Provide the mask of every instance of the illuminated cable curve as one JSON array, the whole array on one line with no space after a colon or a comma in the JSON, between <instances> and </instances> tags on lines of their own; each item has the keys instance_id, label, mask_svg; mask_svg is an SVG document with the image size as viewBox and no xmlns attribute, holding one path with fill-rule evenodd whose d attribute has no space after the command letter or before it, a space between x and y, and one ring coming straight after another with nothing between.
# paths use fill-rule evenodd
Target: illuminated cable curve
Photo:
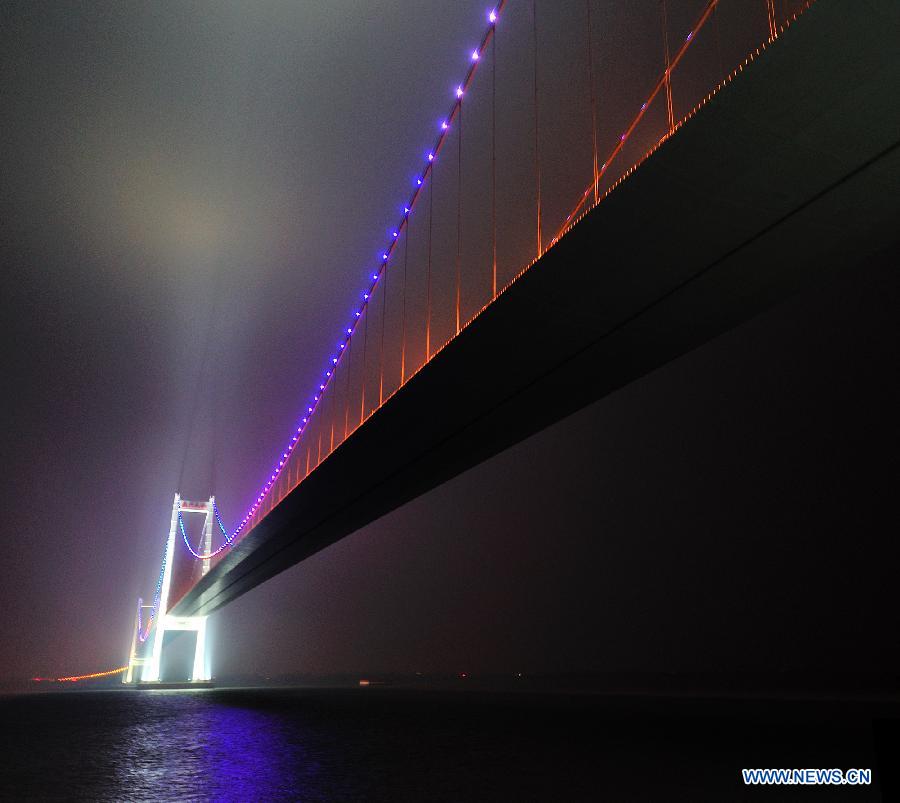
<instances>
[{"instance_id":1,"label":"illuminated cable curve","mask_svg":"<svg viewBox=\"0 0 900 803\"><path fill-rule=\"evenodd\" d=\"M188 539L185 528L181 510L179 509L177 516L179 526L185 546L195 559L209 559L217 555L227 548L233 543L236 533L229 535L222 522L215 503L213 507L216 520L225 540L222 545L215 550L205 554L199 553L193 549Z\"/></svg>"},{"instance_id":2,"label":"illuminated cable curve","mask_svg":"<svg viewBox=\"0 0 900 803\"><path fill-rule=\"evenodd\" d=\"M501 0L488 14L488 24L479 46L471 51L469 68L462 83L456 86L455 100L449 114L441 121L435 145L427 155L425 166L417 178L413 194L403 208L403 215L399 223L392 231L392 239L382 253L382 263L372 275L368 288L363 295L363 302L355 313L352 325L346 329L346 334L338 345L338 349L331 358L331 366L325 371L324 376L298 427L266 482L245 515L221 549L212 554L216 554L234 543L237 536L244 530L254 517L271 490L301 438L319 403L335 374L336 368L352 337L374 291L385 272L389 260L425 183L431 174L433 163L445 141L453 120L460 110L462 99L475 74L482 55L491 39L497 22L507 0ZM196 559L206 558L194 552L185 538L186 545Z\"/></svg>"},{"instance_id":3,"label":"illuminated cable curve","mask_svg":"<svg viewBox=\"0 0 900 803\"><path fill-rule=\"evenodd\" d=\"M168 557L168 542L167 542L159 575L154 594L154 600L151 613L148 619L146 629L143 626L143 598L138 598L137 608L138 624L138 636L140 643L145 643L152 629L156 617L158 613L163 580ZM235 534L229 535L221 519L217 506L214 501L213 510L218 526L226 540L218 549L206 556L199 554L192 549L187 539L180 509L178 515L179 523L183 538L188 549L195 558L210 558L224 550L233 542Z\"/></svg>"}]
</instances>

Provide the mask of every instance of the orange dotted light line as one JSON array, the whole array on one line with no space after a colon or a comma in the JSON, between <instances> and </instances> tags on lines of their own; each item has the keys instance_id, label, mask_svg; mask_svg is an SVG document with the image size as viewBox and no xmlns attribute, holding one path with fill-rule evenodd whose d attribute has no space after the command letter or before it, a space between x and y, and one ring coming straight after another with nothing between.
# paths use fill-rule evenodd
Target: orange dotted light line
<instances>
[{"instance_id":1,"label":"orange dotted light line","mask_svg":"<svg viewBox=\"0 0 900 803\"><path fill-rule=\"evenodd\" d=\"M57 682L75 682L85 680L111 676L125 672L128 668L127 665L115 669L78 676L72 676L51 678L47 677L35 677L31 680L38 682L44 681Z\"/></svg>"}]
</instances>

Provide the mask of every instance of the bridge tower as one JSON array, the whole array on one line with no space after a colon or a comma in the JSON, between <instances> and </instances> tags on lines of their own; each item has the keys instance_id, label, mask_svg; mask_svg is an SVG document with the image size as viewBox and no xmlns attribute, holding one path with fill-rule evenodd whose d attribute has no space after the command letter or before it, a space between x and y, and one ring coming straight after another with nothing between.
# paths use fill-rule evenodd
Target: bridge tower
<instances>
[{"instance_id":1,"label":"bridge tower","mask_svg":"<svg viewBox=\"0 0 900 803\"><path fill-rule=\"evenodd\" d=\"M141 678L135 678L135 670L145 665L147 659L141 655L141 643L139 640L139 634L142 629L143 616L152 616L152 605L145 605L139 600L138 609L135 614L134 630L129 652L128 667L123 679L123 683L130 684Z\"/></svg>"},{"instance_id":2,"label":"bridge tower","mask_svg":"<svg viewBox=\"0 0 900 803\"><path fill-rule=\"evenodd\" d=\"M135 628L129 660L129 665L124 682L133 682L135 668L140 667L140 682L159 682L164 638L167 631L196 631L196 645L190 682L208 681L210 677L206 655L206 616L182 617L169 614L169 596L171 588L173 566L180 529L179 517L187 513L204 514L200 551L202 555L212 552L212 529L214 517L215 496L211 496L206 502L191 502L183 500L177 492L174 497L169 536L166 544L164 565L158 607L153 627L151 653L144 658L138 657L138 633L141 617L140 611L135 618ZM201 577L209 571L211 559L201 559Z\"/></svg>"}]
</instances>

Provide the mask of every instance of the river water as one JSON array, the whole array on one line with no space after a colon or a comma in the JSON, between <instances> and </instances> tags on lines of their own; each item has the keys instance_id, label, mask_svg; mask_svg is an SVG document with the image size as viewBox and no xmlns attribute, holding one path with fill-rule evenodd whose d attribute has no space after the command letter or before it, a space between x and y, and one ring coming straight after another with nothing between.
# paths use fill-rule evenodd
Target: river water
<instances>
[{"instance_id":1,"label":"river water","mask_svg":"<svg viewBox=\"0 0 900 803\"><path fill-rule=\"evenodd\" d=\"M611 700L587 695L537 695L367 688L363 689L239 689L69 692L0 697L0 795L1 799L148 801L152 800L319 801L495 801L767 800L772 799L811 800L881 800L878 782L868 787L767 789L742 787L741 767L873 767L878 781L872 711L795 707L774 717L758 704L745 704L734 710L682 701Z\"/></svg>"}]
</instances>

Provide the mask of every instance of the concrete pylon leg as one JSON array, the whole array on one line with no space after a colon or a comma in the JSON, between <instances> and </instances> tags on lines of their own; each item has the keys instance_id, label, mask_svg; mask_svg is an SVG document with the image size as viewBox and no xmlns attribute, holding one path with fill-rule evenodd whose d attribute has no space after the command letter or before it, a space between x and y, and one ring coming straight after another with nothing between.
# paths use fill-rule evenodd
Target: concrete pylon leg
<instances>
[{"instance_id":1,"label":"concrete pylon leg","mask_svg":"<svg viewBox=\"0 0 900 803\"><path fill-rule=\"evenodd\" d=\"M164 637L166 630L164 622L165 617L158 617L154 632L152 651L149 661L143 669L141 678L143 682L157 682L160 678L162 649Z\"/></svg>"},{"instance_id":2,"label":"concrete pylon leg","mask_svg":"<svg viewBox=\"0 0 900 803\"><path fill-rule=\"evenodd\" d=\"M128 668L122 683L129 684L134 683L134 671L137 661L137 648L139 636L138 632L140 625L140 609L135 616L134 629L129 652Z\"/></svg>"},{"instance_id":3,"label":"concrete pylon leg","mask_svg":"<svg viewBox=\"0 0 900 803\"><path fill-rule=\"evenodd\" d=\"M191 681L209 681L209 673L207 669L206 652L206 616L202 617L196 617L197 622L195 654L192 673Z\"/></svg>"}]
</instances>

